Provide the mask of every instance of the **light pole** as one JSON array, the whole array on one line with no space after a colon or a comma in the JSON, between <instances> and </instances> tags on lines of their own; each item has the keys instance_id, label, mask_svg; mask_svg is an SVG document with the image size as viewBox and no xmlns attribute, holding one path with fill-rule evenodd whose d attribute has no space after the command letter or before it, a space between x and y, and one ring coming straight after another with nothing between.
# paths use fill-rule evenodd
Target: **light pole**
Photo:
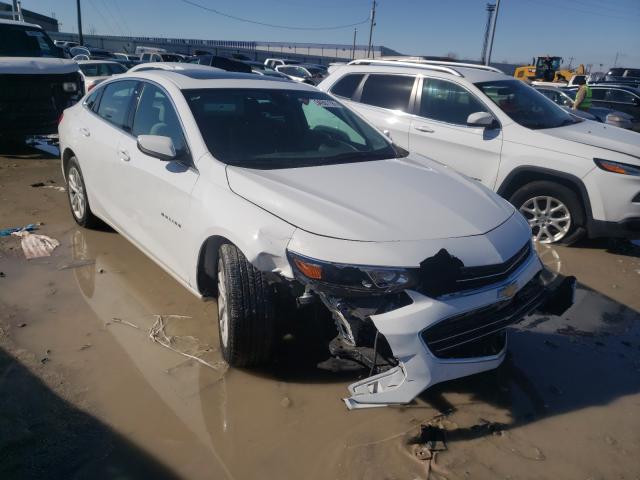
<instances>
[{"instance_id":1,"label":"light pole","mask_svg":"<svg viewBox=\"0 0 640 480\"><path fill-rule=\"evenodd\" d=\"M80 45L84 45L82 29L81 9L80 0L76 0L77 6L77 17L78 29L79 41Z\"/></svg>"},{"instance_id":2,"label":"light pole","mask_svg":"<svg viewBox=\"0 0 640 480\"><path fill-rule=\"evenodd\" d=\"M357 33L357 28L354 28L353 41L353 45L351 59L354 60L355 58L356 41Z\"/></svg>"},{"instance_id":3,"label":"light pole","mask_svg":"<svg viewBox=\"0 0 640 480\"><path fill-rule=\"evenodd\" d=\"M376 0L373 0L372 8L371 13L370 29L369 34L369 40L367 54L367 58L370 58L369 57L372 52L372 37L373 29L375 25L376 4Z\"/></svg>"},{"instance_id":4,"label":"light pole","mask_svg":"<svg viewBox=\"0 0 640 480\"><path fill-rule=\"evenodd\" d=\"M486 58L485 65L489 65L491 57L493 46L496 27L497 22L498 18L500 4L500 0L497 0L496 5L492 28L491 39L489 45L488 53Z\"/></svg>"}]
</instances>

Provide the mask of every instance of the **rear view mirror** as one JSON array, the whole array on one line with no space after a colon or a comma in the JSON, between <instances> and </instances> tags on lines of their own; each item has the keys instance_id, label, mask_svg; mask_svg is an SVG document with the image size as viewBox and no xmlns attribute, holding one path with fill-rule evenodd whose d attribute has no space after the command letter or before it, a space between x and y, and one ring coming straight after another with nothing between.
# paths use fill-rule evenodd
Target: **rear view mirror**
<instances>
[{"instance_id":1,"label":"rear view mirror","mask_svg":"<svg viewBox=\"0 0 640 480\"><path fill-rule=\"evenodd\" d=\"M137 138L137 145L139 150L147 155L157 158L164 161L171 161L177 158L177 154L172 140L170 137L154 135L139 135Z\"/></svg>"},{"instance_id":2,"label":"rear view mirror","mask_svg":"<svg viewBox=\"0 0 640 480\"><path fill-rule=\"evenodd\" d=\"M494 117L490 114L486 112L476 112L469 115L467 119L467 126L486 127L490 127L494 122Z\"/></svg>"}]
</instances>

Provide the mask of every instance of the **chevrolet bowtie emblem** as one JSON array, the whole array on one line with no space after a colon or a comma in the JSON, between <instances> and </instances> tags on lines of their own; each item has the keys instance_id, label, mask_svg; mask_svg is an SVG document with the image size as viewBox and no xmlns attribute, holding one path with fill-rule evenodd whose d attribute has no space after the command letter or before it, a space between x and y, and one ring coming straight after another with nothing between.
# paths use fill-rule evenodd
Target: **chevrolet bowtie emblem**
<instances>
[{"instance_id":1,"label":"chevrolet bowtie emblem","mask_svg":"<svg viewBox=\"0 0 640 480\"><path fill-rule=\"evenodd\" d=\"M509 299L513 297L517 292L518 288L517 286L517 282L513 282L503 287L498 290L498 299L503 300Z\"/></svg>"}]
</instances>

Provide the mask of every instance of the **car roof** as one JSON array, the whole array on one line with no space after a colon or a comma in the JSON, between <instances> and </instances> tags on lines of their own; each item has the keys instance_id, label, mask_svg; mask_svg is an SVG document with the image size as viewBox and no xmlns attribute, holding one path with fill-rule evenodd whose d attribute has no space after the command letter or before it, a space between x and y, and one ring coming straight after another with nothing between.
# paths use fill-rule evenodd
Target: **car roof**
<instances>
[{"instance_id":1,"label":"car roof","mask_svg":"<svg viewBox=\"0 0 640 480\"><path fill-rule=\"evenodd\" d=\"M160 83L170 83L181 89L229 88L299 90L305 91L318 92L316 88L312 86L279 78L249 73L230 72L209 67L207 71L201 69L167 70L153 70L128 72L118 76L119 79L136 78L151 80Z\"/></svg>"},{"instance_id":2,"label":"car roof","mask_svg":"<svg viewBox=\"0 0 640 480\"><path fill-rule=\"evenodd\" d=\"M41 29L43 28L39 25L25 22L6 19L0 19L0 24L5 24L21 26L29 27L34 28Z\"/></svg>"},{"instance_id":3,"label":"car roof","mask_svg":"<svg viewBox=\"0 0 640 480\"><path fill-rule=\"evenodd\" d=\"M121 63L116 61L106 59L102 60L98 59L99 60L93 60L89 59L91 60L80 60L76 61L76 63L81 64L114 64L121 65Z\"/></svg>"},{"instance_id":4,"label":"car roof","mask_svg":"<svg viewBox=\"0 0 640 480\"><path fill-rule=\"evenodd\" d=\"M347 72L369 73L373 71L377 73L397 73L424 74L444 78L463 78L472 83L501 80L517 80L513 77L509 76L494 68L486 66L453 62L441 62L433 61L425 62L386 60L375 60L361 59L336 68L333 73L342 72Z\"/></svg>"}]
</instances>

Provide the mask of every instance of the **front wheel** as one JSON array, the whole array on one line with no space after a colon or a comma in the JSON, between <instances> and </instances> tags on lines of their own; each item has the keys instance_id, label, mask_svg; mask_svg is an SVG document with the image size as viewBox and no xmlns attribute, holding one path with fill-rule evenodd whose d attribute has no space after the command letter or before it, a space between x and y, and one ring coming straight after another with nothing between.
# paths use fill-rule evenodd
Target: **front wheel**
<instances>
[{"instance_id":1,"label":"front wheel","mask_svg":"<svg viewBox=\"0 0 640 480\"><path fill-rule=\"evenodd\" d=\"M533 239L539 243L548 244L560 243L569 244L576 242L585 235L585 214L580 200L576 193L564 185L549 181L535 181L520 188L511 196L510 201L527 220L532 230Z\"/></svg>"},{"instance_id":2,"label":"front wheel","mask_svg":"<svg viewBox=\"0 0 640 480\"><path fill-rule=\"evenodd\" d=\"M255 268L235 246L228 244L220 246L218 261L218 317L220 344L224 360L232 367L248 367L266 363L272 355L276 336L276 329L274 311L273 292L261 272Z\"/></svg>"}]
</instances>

